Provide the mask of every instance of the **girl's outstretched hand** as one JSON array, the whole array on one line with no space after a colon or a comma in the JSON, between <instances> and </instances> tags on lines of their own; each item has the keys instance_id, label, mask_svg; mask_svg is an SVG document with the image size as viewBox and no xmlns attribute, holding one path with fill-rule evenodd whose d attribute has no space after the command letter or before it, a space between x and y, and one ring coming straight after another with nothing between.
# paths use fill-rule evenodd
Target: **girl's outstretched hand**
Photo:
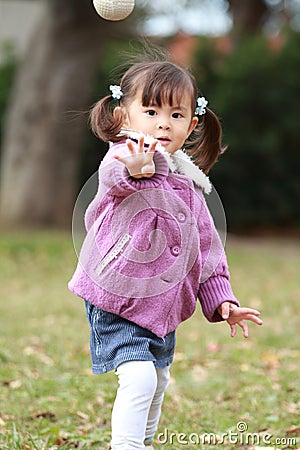
<instances>
[{"instance_id":1,"label":"girl's outstretched hand","mask_svg":"<svg viewBox=\"0 0 300 450\"><path fill-rule=\"evenodd\" d=\"M241 327L243 331L244 337L247 338L249 334L248 333L248 326L245 320L249 320L258 325L262 325L263 321L259 318L260 312L254 309L245 307L240 307L230 302L224 302L218 309L218 311L224 320L226 320L230 327L231 331L231 336L234 337L237 331L237 325Z\"/></svg>"},{"instance_id":2,"label":"girl's outstretched hand","mask_svg":"<svg viewBox=\"0 0 300 450\"><path fill-rule=\"evenodd\" d=\"M140 136L137 147L130 139L127 139L126 144L130 155L123 156L115 155L114 158L119 160L124 163L130 175L135 178L140 178L144 177L149 178L153 176L155 172L155 167L153 159L154 153L157 143L157 141L153 141L149 146L146 152L144 146L144 136Z\"/></svg>"}]
</instances>

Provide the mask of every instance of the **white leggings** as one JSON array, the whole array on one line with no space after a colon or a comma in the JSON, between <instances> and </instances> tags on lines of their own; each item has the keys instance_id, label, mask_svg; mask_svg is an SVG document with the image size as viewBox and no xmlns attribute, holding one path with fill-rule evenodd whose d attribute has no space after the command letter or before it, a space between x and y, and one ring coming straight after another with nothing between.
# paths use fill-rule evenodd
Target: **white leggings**
<instances>
[{"instance_id":1,"label":"white leggings","mask_svg":"<svg viewBox=\"0 0 300 450\"><path fill-rule=\"evenodd\" d=\"M118 376L119 385L112 413L112 432L111 449L114 450L140 450L145 448L143 439L152 438L157 430L165 390L169 381L169 367L162 369L156 369L152 361L130 361L122 364L117 368L116 373Z\"/></svg>"}]
</instances>

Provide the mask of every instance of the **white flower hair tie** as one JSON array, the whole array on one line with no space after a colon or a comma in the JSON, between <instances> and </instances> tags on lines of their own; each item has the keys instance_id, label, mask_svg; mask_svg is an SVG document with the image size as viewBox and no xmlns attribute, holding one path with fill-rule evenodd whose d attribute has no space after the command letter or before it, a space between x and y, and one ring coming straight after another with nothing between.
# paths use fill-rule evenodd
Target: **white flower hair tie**
<instances>
[{"instance_id":1,"label":"white flower hair tie","mask_svg":"<svg viewBox=\"0 0 300 450\"><path fill-rule=\"evenodd\" d=\"M112 93L112 95L113 99L118 100L122 99L123 93L120 86L118 85L111 85L110 84L109 89Z\"/></svg>"},{"instance_id":2,"label":"white flower hair tie","mask_svg":"<svg viewBox=\"0 0 300 450\"><path fill-rule=\"evenodd\" d=\"M206 112L206 107L208 103L208 101L204 98L206 97L198 97L197 100L197 104L198 106L196 107L195 114L200 116L205 114Z\"/></svg>"}]
</instances>

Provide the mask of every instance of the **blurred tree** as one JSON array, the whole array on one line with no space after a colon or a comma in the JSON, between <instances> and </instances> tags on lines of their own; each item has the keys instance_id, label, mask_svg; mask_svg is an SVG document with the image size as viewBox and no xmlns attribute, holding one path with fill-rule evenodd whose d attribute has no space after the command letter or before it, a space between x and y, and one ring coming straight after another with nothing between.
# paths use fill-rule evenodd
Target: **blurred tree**
<instances>
[{"instance_id":1,"label":"blurred tree","mask_svg":"<svg viewBox=\"0 0 300 450\"><path fill-rule=\"evenodd\" d=\"M229 145L228 149L211 171L210 177L221 196L228 219L229 231L254 231L278 230L282 227L289 231L299 229L300 221L299 199L300 195L299 173L300 169L300 155L298 150L300 137L300 129L298 125L300 113L299 97L300 93L299 73L300 67L300 33L286 31L282 47L275 51L269 44L269 39L260 34L243 40L242 44L235 47L229 55L220 54L217 48L213 46L211 40L207 39L206 47L202 42L195 57L193 72L201 74L201 86L212 107L222 120L224 135L224 144Z\"/></svg>"},{"instance_id":2,"label":"blurred tree","mask_svg":"<svg viewBox=\"0 0 300 450\"><path fill-rule=\"evenodd\" d=\"M179 30L188 33L195 33L212 35L232 30L233 34L237 41L247 35L262 31L266 29L277 32L286 24L299 29L300 11L300 0L166 0L162 2L161 0L138 0L147 6L148 18L145 29L150 33L156 20L157 25L161 27L160 32L165 35L169 35ZM156 29L153 34L158 34Z\"/></svg>"},{"instance_id":3,"label":"blurred tree","mask_svg":"<svg viewBox=\"0 0 300 450\"><path fill-rule=\"evenodd\" d=\"M287 24L289 28L295 26L298 20L298 27L299 29L300 6L299 0L225 0L229 6L229 12L232 17L233 23L233 35L236 41L237 42L254 33L259 33L265 28L277 32Z\"/></svg>"},{"instance_id":4,"label":"blurred tree","mask_svg":"<svg viewBox=\"0 0 300 450\"><path fill-rule=\"evenodd\" d=\"M106 41L113 35L121 35L127 22L114 23L99 19L92 6L81 0L46 0L45 5L45 15L33 37L17 74L6 122L3 144L3 153L1 171L1 222L8 225L21 226L61 226L69 224L76 193L83 131L86 127L86 115L71 113L88 109L94 84L93 80L101 59L101 53Z\"/></svg>"},{"instance_id":5,"label":"blurred tree","mask_svg":"<svg viewBox=\"0 0 300 450\"><path fill-rule=\"evenodd\" d=\"M82 138L86 129L86 115L82 114L73 115L72 111L87 110L90 106L95 77L99 65L103 66L103 51L111 36L130 36L129 21L113 23L100 19L93 9L91 1L89 5L81 0L45 0L45 16L33 38L18 73L7 117L3 142L3 156L2 161L0 211L1 221L18 226L29 225L47 226L51 225L58 226L69 224L74 201L78 190L78 177L81 161ZM261 29L269 13L291 4L293 0L212 0L217 5L229 5L235 27L238 33L247 33ZM199 0L171 0L160 4L168 8L169 14L180 14L186 8L195 8ZM145 0L142 6L151 11L152 3Z\"/></svg>"},{"instance_id":6,"label":"blurred tree","mask_svg":"<svg viewBox=\"0 0 300 450\"><path fill-rule=\"evenodd\" d=\"M233 33L236 39L240 39L243 35L257 32L261 31L262 27L265 22L268 15L269 10L269 6L265 0L228 0L229 5L233 20Z\"/></svg>"},{"instance_id":7,"label":"blurred tree","mask_svg":"<svg viewBox=\"0 0 300 450\"><path fill-rule=\"evenodd\" d=\"M14 48L12 44L8 42L3 42L5 43L0 45L0 55L1 59L0 66L0 154L1 152L1 147L2 135L4 128L3 124L3 120L7 106L9 94L11 90L13 84L14 76L17 64L17 59L14 52Z\"/></svg>"}]
</instances>

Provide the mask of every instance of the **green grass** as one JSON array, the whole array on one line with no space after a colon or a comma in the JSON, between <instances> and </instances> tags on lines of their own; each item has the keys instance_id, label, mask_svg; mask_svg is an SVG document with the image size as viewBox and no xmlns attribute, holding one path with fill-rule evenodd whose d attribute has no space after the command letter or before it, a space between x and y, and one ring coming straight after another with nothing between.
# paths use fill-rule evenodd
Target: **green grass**
<instances>
[{"instance_id":1,"label":"green grass","mask_svg":"<svg viewBox=\"0 0 300 450\"><path fill-rule=\"evenodd\" d=\"M254 441L257 447L270 447L275 438L281 438L283 443L275 448L299 448L299 389L300 341L299 337L300 289L299 279L300 253L299 241L292 241L229 239L227 250L232 276L232 285L242 304L261 309L264 326L259 328L250 323L250 337L245 341L240 333L232 340L227 324L208 324L199 310L190 320L180 326L178 331L176 358L171 370L172 378L165 399L159 432L164 433L168 429L168 443L157 442L157 449L203 448L208 449L255 448L251 439L258 439L258 434L269 433L272 437L268 446L266 440ZM70 235L65 234L29 233L17 234L5 234L0 239L0 284L1 288L0 325L0 449L106 449L110 438L110 414L117 385L115 374L111 373L100 376L91 376L89 353L89 332L82 301L67 291L67 282L75 268L76 258ZM225 442L214 445L195 445L204 433L224 434L235 433L238 422L246 422L248 429L245 433L232 434ZM294 446L287 438L295 440Z\"/></svg>"}]
</instances>

